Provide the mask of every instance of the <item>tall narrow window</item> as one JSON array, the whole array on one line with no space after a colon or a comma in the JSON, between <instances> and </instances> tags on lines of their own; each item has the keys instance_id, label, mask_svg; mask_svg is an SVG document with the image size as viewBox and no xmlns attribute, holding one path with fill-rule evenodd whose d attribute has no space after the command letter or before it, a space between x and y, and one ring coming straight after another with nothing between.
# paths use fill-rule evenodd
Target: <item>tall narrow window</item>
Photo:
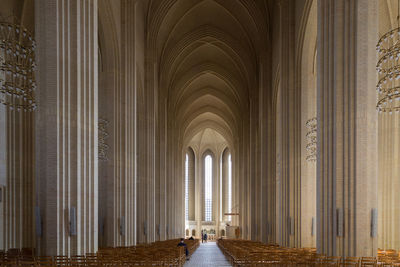
<instances>
[{"instance_id":1,"label":"tall narrow window","mask_svg":"<svg viewBox=\"0 0 400 267\"><path fill-rule=\"evenodd\" d=\"M229 154L228 159L228 212L231 213L232 211L232 167L231 154ZM228 220L231 221L231 216L230 217L229 215Z\"/></svg>"},{"instance_id":2,"label":"tall narrow window","mask_svg":"<svg viewBox=\"0 0 400 267\"><path fill-rule=\"evenodd\" d=\"M205 195L205 221L212 221L212 182L213 178L212 169L212 157L208 154L205 158Z\"/></svg>"},{"instance_id":3,"label":"tall narrow window","mask_svg":"<svg viewBox=\"0 0 400 267\"><path fill-rule=\"evenodd\" d=\"M189 159L188 154L186 154L185 165L185 219L188 220L189 220L189 166Z\"/></svg>"}]
</instances>

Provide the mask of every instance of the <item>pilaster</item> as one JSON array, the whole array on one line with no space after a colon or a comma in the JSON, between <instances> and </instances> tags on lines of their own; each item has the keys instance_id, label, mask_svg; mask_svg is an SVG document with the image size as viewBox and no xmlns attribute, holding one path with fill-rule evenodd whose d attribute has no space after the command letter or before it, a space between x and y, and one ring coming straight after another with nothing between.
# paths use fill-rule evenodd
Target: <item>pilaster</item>
<instances>
[{"instance_id":1,"label":"pilaster","mask_svg":"<svg viewBox=\"0 0 400 267\"><path fill-rule=\"evenodd\" d=\"M50 255L64 255L83 254L97 251L98 240L98 151L97 124L98 109L97 105L98 75L97 0L80 1L74 0L44 0L35 2L36 32L38 47L38 98L39 108L37 112L36 129L37 136L36 141L36 165L37 189L36 196L40 210L41 224L41 235L37 239L37 247L39 254Z\"/></svg>"},{"instance_id":2,"label":"pilaster","mask_svg":"<svg viewBox=\"0 0 400 267\"><path fill-rule=\"evenodd\" d=\"M280 244L285 246L300 247L301 243L301 194L301 174L300 170L301 162L301 127L300 123L301 105L300 89L296 88L295 55L295 6L294 1L286 0L280 1L280 38L281 42L280 59L280 84L281 110L280 112L282 120L281 153L281 174L280 197L282 198L280 215L281 217L281 231Z\"/></svg>"},{"instance_id":3,"label":"pilaster","mask_svg":"<svg viewBox=\"0 0 400 267\"><path fill-rule=\"evenodd\" d=\"M377 248L376 237L371 234L372 210L377 208L377 113L375 109L376 99L376 75L375 66L376 62L377 24L377 2L366 0L349 1L345 0L318 1L318 49L317 62L318 66L317 85L318 152L317 165L317 244L318 252L329 255L352 256L375 256Z\"/></svg>"}]
</instances>

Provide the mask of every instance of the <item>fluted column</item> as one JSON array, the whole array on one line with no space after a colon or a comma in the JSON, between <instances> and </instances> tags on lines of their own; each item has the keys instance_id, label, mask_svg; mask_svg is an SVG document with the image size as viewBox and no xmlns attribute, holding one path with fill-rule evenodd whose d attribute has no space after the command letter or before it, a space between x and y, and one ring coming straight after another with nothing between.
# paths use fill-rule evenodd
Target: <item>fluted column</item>
<instances>
[{"instance_id":1,"label":"fluted column","mask_svg":"<svg viewBox=\"0 0 400 267\"><path fill-rule=\"evenodd\" d=\"M398 193L398 189L400 185L399 167L400 161L399 153L400 137L400 116L395 113L391 114L383 113L379 115L379 133L379 152L378 156L379 160L379 184L378 189L379 201L379 212L378 221L379 231L378 247L382 249L400 249L400 241L399 237L400 229L400 209L398 204L400 200L400 196Z\"/></svg>"},{"instance_id":2,"label":"fluted column","mask_svg":"<svg viewBox=\"0 0 400 267\"><path fill-rule=\"evenodd\" d=\"M239 167L240 165L238 157L238 153L235 152L239 150L238 149L239 145L236 143L234 147L235 147L235 151L230 151L233 153L231 154L232 160L232 211L238 213L240 208L239 205L239 200L240 196L239 191L240 193L239 182L240 178L239 171ZM233 216L232 221L232 226L239 226L240 224L240 215L238 216Z\"/></svg>"},{"instance_id":3,"label":"fluted column","mask_svg":"<svg viewBox=\"0 0 400 267\"><path fill-rule=\"evenodd\" d=\"M34 168L33 164L34 160L34 131L33 133L34 112L25 112L0 104L0 186L1 190L0 203L0 249L30 247L34 247L34 221L33 217L34 205ZM13 24L21 20L22 8L23 4L10 0L6 0L1 3L0 17L5 20ZM4 79L4 71L0 71L0 79ZM19 36L15 38L27 39L22 37L22 31ZM0 98L5 97L1 93ZM26 25L20 25L22 28Z\"/></svg>"},{"instance_id":4,"label":"fluted column","mask_svg":"<svg viewBox=\"0 0 400 267\"><path fill-rule=\"evenodd\" d=\"M146 242L145 237L149 230L142 215L146 210L144 206L146 202L138 192L145 193L144 185L146 176L139 167L145 166L144 154L138 154L140 148L143 152L145 147L139 147L138 140L145 140L145 108L142 104L144 88L143 81L144 77L143 48L144 41L143 30L144 13L139 2L124 0L121 4L121 34L120 85L114 93L115 117L114 142L115 146L114 165L115 169L114 184L114 196L111 200L113 204L109 213L115 226L113 230L114 236L114 245L127 246L134 245L138 242ZM142 141L142 145L147 144Z\"/></svg>"},{"instance_id":5,"label":"fluted column","mask_svg":"<svg viewBox=\"0 0 400 267\"><path fill-rule=\"evenodd\" d=\"M259 131L258 138L258 144L257 148L259 156L258 162L259 170L259 176L258 174L259 183L257 189L259 196L257 205L259 214L257 223L258 229L258 239L263 242L268 242L271 234L269 231L269 227L271 224L271 219L268 213L271 207L269 199L271 186L268 182L275 176L271 174L271 162L268 157L272 150L274 151L269 144L269 139L271 139L269 133L270 128L268 115L270 116L269 104L270 97L268 88L270 83L268 74L266 73L271 71L267 63L270 59L265 55L260 63L259 72L260 79L259 84L259 104L258 111L259 115L258 122Z\"/></svg>"},{"instance_id":6,"label":"fluted column","mask_svg":"<svg viewBox=\"0 0 400 267\"><path fill-rule=\"evenodd\" d=\"M280 72L281 108L280 114L282 119L281 154L281 178L280 185L281 189L280 196L282 198L280 215L281 221L280 244L286 246L299 247L301 242L301 194L301 173L300 169L301 163L301 129L300 90L296 88L295 61L295 34L294 19L295 15L294 2L289 0L282 0L280 3L280 20L281 30L280 35L281 41L280 60L281 68Z\"/></svg>"},{"instance_id":7,"label":"fluted column","mask_svg":"<svg viewBox=\"0 0 400 267\"><path fill-rule=\"evenodd\" d=\"M4 188L5 187L7 174L6 169L7 171L6 164L7 166L6 160L7 154L5 149L0 149L0 188L1 192L0 201L0 212L1 216L0 223L0 249L2 250L6 249L6 245L5 238L6 233L4 228L5 222ZM6 108L4 105L0 105L0 147L6 147L7 142L6 139Z\"/></svg>"},{"instance_id":8,"label":"fluted column","mask_svg":"<svg viewBox=\"0 0 400 267\"><path fill-rule=\"evenodd\" d=\"M202 193L198 192L202 192L203 184L201 177L202 170L201 157L198 150L197 150L195 154L195 188L197 188L197 192L195 195L195 218L197 225L196 231L197 235L197 236L201 238L201 229L202 231L201 225L203 216L202 211L203 213L203 200Z\"/></svg>"},{"instance_id":9,"label":"fluted column","mask_svg":"<svg viewBox=\"0 0 400 267\"><path fill-rule=\"evenodd\" d=\"M8 110L5 114L6 145L2 147L4 149L6 157L6 163L4 171L5 182L3 188L2 196L4 213L3 221L4 241L4 249L13 248L31 247L34 246L34 229L33 225L34 221L33 217L34 201L34 177L33 173L34 169L33 164L34 161L33 156L34 151L33 138L33 113L20 112L13 110Z\"/></svg>"},{"instance_id":10,"label":"fluted column","mask_svg":"<svg viewBox=\"0 0 400 267\"><path fill-rule=\"evenodd\" d=\"M229 182L229 156L230 152L227 148L222 154L222 180L222 186L221 190L222 194L221 196L222 206L222 219L223 221L228 218L224 216L224 213L231 212L231 210L229 210L229 186L228 188Z\"/></svg>"},{"instance_id":11,"label":"fluted column","mask_svg":"<svg viewBox=\"0 0 400 267\"><path fill-rule=\"evenodd\" d=\"M195 175L196 171L195 166L195 162L196 158L194 153L192 149L190 148L189 148L187 154L188 152L188 161L189 159L188 166L188 175L189 179L188 184L188 192L189 196L188 203L188 216L190 221L194 221L195 219L195 198L197 189L195 183Z\"/></svg>"},{"instance_id":12,"label":"fluted column","mask_svg":"<svg viewBox=\"0 0 400 267\"><path fill-rule=\"evenodd\" d=\"M41 216L41 236L37 238L37 247L40 254L51 255L83 254L97 251L98 227L98 174L97 105L98 75L97 0L80 1L76 0L44 0L35 2L37 43L38 41L38 101L39 105L36 124L36 156L37 198Z\"/></svg>"},{"instance_id":13,"label":"fluted column","mask_svg":"<svg viewBox=\"0 0 400 267\"><path fill-rule=\"evenodd\" d=\"M372 256L376 254L376 237L371 235L371 219L372 209L377 208L377 113L375 109L376 99L376 73L375 69L376 59L375 46L377 42L377 1L361 0L327 0L318 2L318 52L317 61L318 65L317 82L318 151L317 168L317 244L318 252L329 255L354 256Z\"/></svg>"},{"instance_id":14,"label":"fluted column","mask_svg":"<svg viewBox=\"0 0 400 267\"><path fill-rule=\"evenodd\" d=\"M0 212L0 249L30 247L34 247L34 219L33 215L34 205L34 168L33 164L34 160L33 127L33 113L28 113L12 110L1 105L0 110L0 180L1 193Z\"/></svg>"}]
</instances>

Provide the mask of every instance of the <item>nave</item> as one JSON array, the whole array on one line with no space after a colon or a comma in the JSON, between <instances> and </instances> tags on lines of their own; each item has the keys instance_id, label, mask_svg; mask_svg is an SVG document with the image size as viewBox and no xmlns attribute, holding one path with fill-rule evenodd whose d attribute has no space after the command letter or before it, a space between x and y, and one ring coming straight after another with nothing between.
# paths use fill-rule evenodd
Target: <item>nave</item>
<instances>
[{"instance_id":1,"label":"nave","mask_svg":"<svg viewBox=\"0 0 400 267\"><path fill-rule=\"evenodd\" d=\"M235 238L295 249L309 247L328 257L377 257L381 251L398 251L400 247L400 170L400 0L69 0L0 0L0 252L7 256L11 250L21 256L26 247L35 254L30 257L76 258L97 253L105 248L127 248L129 261L133 253L147 256L148 248L141 252L141 246L175 241L182 237L200 239L204 233L211 240Z\"/></svg>"},{"instance_id":2,"label":"nave","mask_svg":"<svg viewBox=\"0 0 400 267\"><path fill-rule=\"evenodd\" d=\"M215 267L232 266L222 253L216 242L209 242L205 243L202 243L192 255L189 261L186 261L184 267L206 267L211 266Z\"/></svg>"}]
</instances>

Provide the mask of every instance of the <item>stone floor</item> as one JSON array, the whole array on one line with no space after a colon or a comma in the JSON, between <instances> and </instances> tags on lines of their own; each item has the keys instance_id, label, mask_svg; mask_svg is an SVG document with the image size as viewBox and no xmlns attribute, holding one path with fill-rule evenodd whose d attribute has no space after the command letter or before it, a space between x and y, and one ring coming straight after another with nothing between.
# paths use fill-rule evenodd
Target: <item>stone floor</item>
<instances>
[{"instance_id":1,"label":"stone floor","mask_svg":"<svg viewBox=\"0 0 400 267\"><path fill-rule=\"evenodd\" d=\"M216 244L216 242L208 242L200 245L197 249L192 255L190 259L190 260L185 263L184 267L192 267L225 266L231 266L231 264L227 261L225 257L219 248Z\"/></svg>"}]
</instances>

